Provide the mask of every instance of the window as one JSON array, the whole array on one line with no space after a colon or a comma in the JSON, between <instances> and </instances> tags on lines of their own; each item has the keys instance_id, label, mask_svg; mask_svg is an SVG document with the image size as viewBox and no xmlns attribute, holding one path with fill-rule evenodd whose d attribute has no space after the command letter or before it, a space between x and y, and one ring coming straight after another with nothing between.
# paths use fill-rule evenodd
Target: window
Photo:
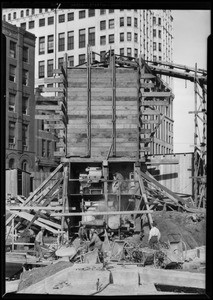
<instances>
[{"instance_id":1,"label":"window","mask_svg":"<svg viewBox=\"0 0 213 300\"><path fill-rule=\"evenodd\" d=\"M134 27L136 27L137 29L138 25L138 19L136 18L134 18Z\"/></svg>"},{"instance_id":2,"label":"window","mask_svg":"<svg viewBox=\"0 0 213 300\"><path fill-rule=\"evenodd\" d=\"M84 48L86 44L85 35L85 29L81 29L80 31L79 29L79 48Z\"/></svg>"},{"instance_id":3,"label":"window","mask_svg":"<svg viewBox=\"0 0 213 300\"><path fill-rule=\"evenodd\" d=\"M65 22L65 14L61 14L63 15L59 15L58 18L58 22L61 23Z\"/></svg>"},{"instance_id":4,"label":"window","mask_svg":"<svg viewBox=\"0 0 213 300\"><path fill-rule=\"evenodd\" d=\"M124 25L124 17L121 17L120 20L120 27L123 27Z\"/></svg>"},{"instance_id":5,"label":"window","mask_svg":"<svg viewBox=\"0 0 213 300\"><path fill-rule=\"evenodd\" d=\"M45 26L45 18L41 18L43 19L39 19L39 27L41 27Z\"/></svg>"},{"instance_id":6,"label":"window","mask_svg":"<svg viewBox=\"0 0 213 300\"><path fill-rule=\"evenodd\" d=\"M42 9L39 9L39 13L42 13Z\"/></svg>"},{"instance_id":7,"label":"window","mask_svg":"<svg viewBox=\"0 0 213 300\"><path fill-rule=\"evenodd\" d=\"M89 9L88 14L89 17L95 16L95 9Z\"/></svg>"},{"instance_id":8,"label":"window","mask_svg":"<svg viewBox=\"0 0 213 300\"><path fill-rule=\"evenodd\" d=\"M109 29L115 28L114 27L114 19L110 19L109 22Z\"/></svg>"},{"instance_id":9,"label":"window","mask_svg":"<svg viewBox=\"0 0 213 300\"><path fill-rule=\"evenodd\" d=\"M64 51L65 49L65 33L59 33L58 38L58 51Z\"/></svg>"},{"instance_id":10,"label":"window","mask_svg":"<svg viewBox=\"0 0 213 300\"><path fill-rule=\"evenodd\" d=\"M29 21L29 29L35 28L34 27L34 21Z\"/></svg>"},{"instance_id":11,"label":"window","mask_svg":"<svg viewBox=\"0 0 213 300\"><path fill-rule=\"evenodd\" d=\"M120 33L120 42L123 42L124 40L124 33Z\"/></svg>"},{"instance_id":12,"label":"window","mask_svg":"<svg viewBox=\"0 0 213 300\"><path fill-rule=\"evenodd\" d=\"M85 54L81 54L80 56L79 54L79 64L83 64L84 63L86 58Z\"/></svg>"},{"instance_id":13,"label":"window","mask_svg":"<svg viewBox=\"0 0 213 300\"><path fill-rule=\"evenodd\" d=\"M106 21L104 20L105 21L100 21L100 30L105 30L106 28Z\"/></svg>"},{"instance_id":14,"label":"window","mask_svg":"<svg viewBox=\"0 0 213 300\"><path fill-rule=\"evenodd\" d=\"M25 46L23 46L23 61L25 62L29 62L29 48Z\"/></svg>"},{"instance_id":15,"label":"window","mask_svg":"<svg viewBox=\"0 0 213 300\"><path fill-rule=\"evenodd\" d=\"M106 9L100 9L100 15L102 15L106 14Z\"/></svg>"},{"instance_id":16,"label":"window","mask_svg":"<svg viewBox=\"0 0 213 300\"><path fill-rule=\"evenodd\" d=\"M161 43L159 43L159 51L162 51Z\"/></svg>"},{"instance_id":17,"label":"window","mask_svg":"<svg viewBox=\"0 0 213 300\"><path fill-rule=\"evenodd\" d=\"M131 33L132 32L127 32L127 41L131 41L132 40Z\"/></svg>"},{"instance_id":18,"label":"window","mask_svg":"<svg viewBox=\"0 0 213 300\"><path fill-rule=\"evenodd\" d=\"M9 144L15 144L15 122L9 121Z\"/></svg>"},{"instance_id":19,"label":"window","mask_svg":"<svg viewBox=\"0 0 213 300\"><path fill-rule=\"evenodd\" d=\"M53 35L49 35L48 37L47 52L49 53L53 53L54 51L54 36Z\"/></svg>"},{"instance_id":20,"label":"window","mask_svg":"<svg viewBox=\"0 0 213 300\"><path fill-rule=\"evenodd\" d=\"M11 93L9 93L9 103L8 110L14 112L15 112L15 94Z\"/></svg>"},{"instance_id":21,"label":"window","mask_svg":"<svg viewBox=\"0 0 213 300\"><path fill-rule=\"evenodd\" d=\"M100 54L100 58L102 62L103 60L104 62L105 58L106 51L101 51Z\"/></svg>"},{"instance_id":22,"label":"window","mask_svg":"<svg viewBox=\"0 0 213 300\"><path fill-rule=\"evenodd\" d=\"M45 37L39 37L39 55L46 53L45 52Z\"/></svg>"},{"instance_id":23,"label":"window","mask_svg":"<svg viewBox=\"0 0 213 300\"><path fill-rule=\"evenodd\" d=\"M138 49L134 49L134 57L137 58L138 56Z\"/></svg>"},{"instance_id":24,"label":"window","mask_svg":"<svg viewBox=\"0 0 213 300\"><path fill-rule=\"evenodd\" d=\"M50 17L48 17L48 25L50 25L54 24L54 17L52 16Z\"/></svg>"},{"instance_id":25,"label":"window","mask_svg":"<svg viewBox=\"0 0 213 300\"><path fill-rule=\"evenodd\" d=\"M28 107L29 101L28 97L25 97L25 95L22 99L22 114L27 115L28 113Z\"/></svg>"},{"instance_id":26,"label":"window","mask_svg":"<svg viewBox=\"0 0 213 300\"><path fill-rule=\"evenodd\" d=\"M15 162L14 158L11 158L9 161L9 169L14 169L15 167Z\"/></svg>"},{"instance_id":27,"label":"window","mask_svg":"<svg viewBox=\"0 0 213 300\"><path fill-rule=\"evenodd\" d=\"M45 147L46 149L45 144L46 144L44 139L42 139L42 153L41 154L43 158L44 156L45 158L46 154Z\"/></svg>"},{"instance_id":28,"label":"window","mask_svg":"<svg viewBox=\"0 0 213 300\"><path fill-rule=\"evenodd\" d=\"M158 25L161 25L161 18L158 18Z\"/></svg>"},{"instance_id":29,"label":"window","mask_svg":"<svg viewBox=\"0 0 213 300\"><path fill-rule=\"evenodd\" d=\"M100 45L106 45L106 36L101 36L100 39Z\"/></svg>"},{"instance_id":30,"label":"window","mask_svg":"<svg viewBox=\"0 0 213 300\"><path fill-rule=\"evenodd\" d=\"M3 15L3 20L6 21L6 15Z\"/></svg>"},{"instance_id":31,"label":"window","mask_svg":"<svg viewBox=\"0 0 213 300\"><path fill-rule=\"evenodd\" d=\"M134 33L134 42L137 43L138 41L138 34L136 33Z\"/></svg>"},{"instance_id":32,"label":"window","mask_svg":"<svg viewBox=\"0 0 213 300\"><path fill-rule=\"evenodd\" d=\"M29 16L29 9L27 9L26 12L26 16Z\"/></svg>"},{"instance_id":33,"label":"window","mask_svg":"<svg viewBox=\"0 0 213 300\"><path fill-rule=\"evenodd\" d=\"M127 17L127 26L131 26L131 17Z\"/></svg>"},{"instance_id":34,"label":"window","mask_svg":"<svg viewBox=\"0 0 213 300\"><path fill-rule=\"evenodd\" d=\"M127 48L127 56L130 56L131 58L132 54L132 49L131 48Z\"/></svg>"},{"instance_id":35,"label":"window","mask_svg":"<svg viewBox=\"0 0 213 300\"><path fill-rule=\"evenodd\" d=\"M68 56L68 66L70 67L74 66L74 56Z\"/></svg>"},{"instance_id":36,"label":"window","mask_svg":"<svg viewBox=\"0 0 213 300\"><path fill-rule=\"evenodd\" d=\"M74 31L69 31L67 34L67 50L71 50L74 49Z\"/></svg>"},{"instance_id":37,"label":"window","mask_svg":"<svg viewBox=\"0 0 213 300\"><path fill-rule=\"evenodd\" d=\"M27 86L28 84L29 77L29 73L28 70L23 69L22 76L22 84Z\"/></svg>"},{"instance_id":38,"label":"window","mask_svg":"<svg viewBox=\"0 0 213 300\"><path fill-rule=\"evenodd\" d=\"M120 48L120 55L124 56L124 48Z\"/></svg>"},{"instance_id":39,"label":"window","mask_svg":"<svg viewBox=\"0 0 213 300\"><path fill-rule=\"evenodd\" d=\"M158 37L161 38L161 30L159 30L158 33Z\"/></svg>"},{"instance_id":40,"label":"window","mask_svg":"<svg viewBox=\"0 0 213 300\"><path fill-rule=\"evenodd\" d=\"M156 29L153 29L153 37L156 37Z\"/></svg>"},{"instance_id":41,"label":"window","mask_svg":"<svg viewBox=\"0 0 213 300\"><path fill-rule=\"evenodd\" d=\"M156 17L153 17L153 25L157 24L156 23Z\"/></svg>"},{"instance_id":42,"label":"window","mask_svg":"<svg viewBox=\"0 0 213 300\"><path fill-rule=\"evenodd\" d=\"M53 59L49 60L47 60L47 75L48 77L52 77L53 75Z\"/></svg>"},{"instance_id":43,"label":"window","mask_svg":"<svg viewBox=\"0 0 213 300\"><path fill-rule=\"evenodd\" d=\"M113 13L114 11L114 9L109 9L109 13Z\"/></svg>"},{"instance_id":44,"label":"window","mask_svg":"<svg viewBox=\"0 0 213 300\"><path fill-rule=\"evenodd\" d=\"M156 50L156 42L153 42L153 50Z\"/></svg>"},{"instance_id":45,"label":"window","mask_svg":"<svg viewBox=\"0 0 213 300\"><path fill-rule=\"evenodd\" d=\"M47 141L47 157L50 157L51 155L51 141Z\"/></svg>"},{"instance_id":46,"label":"window","mask_svg":"<svg viewBox=\"0 0 213 300\"><path fill-rule=\"evenodd\" d=\"M154 54L153 58L154 63L157 59L155 55Z\"/></svg>"},{"instance_id":47,"label":"window","mask_svg":"<svg viewBox=\"0 0 213 300\"><path fill-rule=\"evenodd\" d=\"M49 8L45 9L45 12L49 11L48 10L48 9Z\"/></svg>"},{"instance_id":48,"label":"window","mask_svg":"<svg viewBox=\"0 0 213 300\"><path fill-rule=\"evenodd\" d=\"M15 58L16 58L16 43L14 41L10 41L10 52L9 50L10 57Z\"/></svg>"},{"instance_id":49,"label":"window","mask_svg":"<svg viewBox=\"0 0 213 300\"><path fill-rule=\"evenodd\" d=\"M163 60L162 59L161 55L160 57L159 55L159 61Z\"/></svg>"},{"instance_id":50,"label":"window","mask_svg":"<svg viewBox=\"0 0 213 300\"><path fill-rule=\"evenodd\" d=\"M39 71L38 69L39 73L38 75L40 75L37 77L42 78L44 78L45 68L45 62L43 61L39 61Z\"/></svg>"},{"instance_id":51,"label":"window","mask_svg":"<svg viewBox=\"0 0 213 300\"><path fill-rule=\"evenodd\" d=\"M67 17L67 21L73 21L74 19L74 12L70 13L68 13Z\"/></svg>"},{"instance_id":52,"label":"window","mask_svg":"<svg viewBox=\"0 0 213 300\"><path fill-rule=\"evenodd\" d=\"M80 12L79 10L79 19L85 18L85 10L81 10Z\"/></svg>"},{"instance_id":53,"label":"window","mask_svg":"<svg viewBox=\"0 0 213 300\"><path fill-rule=\"evenodd\" d=\"M15 75L16 71L16 67L12 65L10 65L9 68L9 81L15 82L16 76Z\"/></svg>"},{"instance_id":54,"label":"window","mask_svg":"<svg viewBox=\"0 0 213 300\"><path fill-rule=\"evenodd\" d=\"M22 29L26 30L26 22L20 24L21 28L24 28Z\"/></svg>"},{"instance_id":55,"label":"window","mask_svg":"<svg viewBox=\"0 0 213 300\"><path fill-rule=\"evenodd\" d=\"M61 66L63 66L63 59L64 61L63 57L59 58L58 59L58 67L60 70Z\"/></svg>"},{"instance_id":56,"label":"window","mask_svg":"<svg viewBox=\"0 0 213 300\"><path fill-rule=\"evenodd\" d=\"M21 10L20 17L24 17L24 12L25 11Z\"/></svg>"},{"instance_id":57,"label":"window","mask_svg":"<svg viewBox=\"0 0 213 300\"><path fill-rule=\"evenodd\" d=\"M35 9L32 9L31 14L34 15L35 11Z\"/></svg>"},{"instance_id":58,"label":"window","mask_svg":"<svg viewBox=\"0 0 213 300\"><path fill-rule=\"evenodd\" d=\"M16 19L16 12L14 12L13 15L13 19Z\"/></svg>"},{"instance_id":59,"label":"window","mask_svg":"<svg viewBox=\"0 0 213 300\"><path fill-rule=\"evenodd\" d=\"M11 20L11 14L8 14L8 20Z\"/></svg>"},{"instance_id":60,"label":"window","mask_svg":"<svg viewBox=\"0 0 213 300\"><path fill-rule=\"evenodd\" d=\"M88 29L89 31L89 38L88 42L90 46L95 46L95 27L90 28Z\"/></svg>"},{"instance_id":61,"label":"window","mask_svg":"<svg viewBox=\"0 0 213 300\"><path fill-rule=\"evenodd\" d=\"M109 43L114 43L114 34L110 34L112 35L109 35Z\"/></svg>"}]
</instances>

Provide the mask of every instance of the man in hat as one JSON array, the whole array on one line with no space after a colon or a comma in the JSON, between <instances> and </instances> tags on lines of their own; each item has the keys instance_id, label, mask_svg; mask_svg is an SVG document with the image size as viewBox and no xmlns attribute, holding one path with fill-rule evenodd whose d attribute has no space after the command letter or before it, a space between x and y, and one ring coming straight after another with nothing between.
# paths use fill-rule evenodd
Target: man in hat
<instances>
[{"instance_id":1,"label":"man in hat","mask_svg":"<svg viewBox=\"0 0 213 300\"><path fill-rule=\"evenodd\" d=\"M157 225L155 221L153 221L152 227L149 233L149 237L148 240L150 247L150 248L155 249L159 249L159 242L161 235L161 234L158 228L157 229Z\"/></svg>"},{"instance_id":2,"label":"man in hat","mask_svg":"<svg viewBox=\"0 0 213 300\"><path fill-rule=\"evenodd\" d=\"M100 252L102 247L102 242L99 237L95 229L93 228L92 227L90 231L91 233L91 237L90 241L88 245L88 247L90 250L94 250L96 247Z\"/></svg>"},{"instance_id":3,"label":"man in hat","mask_svg":"<svg viewBox=\"0 0 213 300\"><path fill-rule=\"evenodd\" d=\"M45 227L41 227L41 229L36 236L35 241L35 246L36 256L38 259L38 261L42 261L40 260L43 259L43 257L44 259L42 250L41 246L44 245L44 241L43 237L45 229Z\"/></svg>"}]
</instances>

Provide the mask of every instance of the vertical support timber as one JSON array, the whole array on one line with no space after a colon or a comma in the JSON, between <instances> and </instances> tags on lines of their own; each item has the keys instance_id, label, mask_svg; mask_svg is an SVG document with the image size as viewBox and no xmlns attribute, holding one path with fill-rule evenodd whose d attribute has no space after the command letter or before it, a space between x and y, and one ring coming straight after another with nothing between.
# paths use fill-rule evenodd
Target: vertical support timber
<instances>
[{"instance_id":1,"label":"vertical support timber","mask_svg":"<svg viewBox=\"0 0 213 300\"><path fill-rule=\"evenodd\" d=\"M91 155L91 54L89 45L88 44L87 51L87 156L90 157Z\"/></svg>"},{"instance_id":2,"label":"vertical support timber","mask_svg":"<svg viewBox=\"0 0 213 300\"><path fill-rule=\"evenodd\" d=\"M110 52L110 62L112 73L112 151L114 158L116 155L116 72L115 59L115 55L112 55L111 57L111 50Z\"/></svg>"},{"instance_id":3,"label":"vertical support timber","mask_svg":"<svg viewBox=\"0 0 213 300\"><path fill-rule=\"evenodd\" d=\"M62 202L62 206L63 204L62 208L63 214L66 212L66 208L68 205L68 198L67 194L68 184L68 166L64 166L63 175L64 179L63 183L63 187ZM65 218L66 217L62 216L61 223L61 231L64 231Z\"/></svg>"}]
</instances>

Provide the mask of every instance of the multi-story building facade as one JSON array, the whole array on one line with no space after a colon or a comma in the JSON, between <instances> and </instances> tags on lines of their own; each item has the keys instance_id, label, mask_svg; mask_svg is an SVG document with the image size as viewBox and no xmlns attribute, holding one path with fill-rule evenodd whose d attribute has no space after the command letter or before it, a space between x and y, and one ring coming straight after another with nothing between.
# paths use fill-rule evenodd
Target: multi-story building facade
<instances>
[{"instance_id":1,"label":"multi-story building facade","mask_svg":"<svg viewBox=\"0 0 213 300\"><path fill-rule=\"evenodd\" d=\"M53 77L53 69L59 68L63 63L65 53L67 53L68 61L68 67L83 64L87 59L87 44L93 52L92 59L100 61L106 52L111 49L116 54L125 56L136 57L140 54L146 61L163 61L172 62L173 50L172 44L173 40L173 18L170 10L149 10L127 9L49 9L41 8L29 9L7 9L3 10L3 19L11 23L21 27L33 33L37 36L35 53L35 87L51 87L43 82L45 77ZM165 126L164 122L159 129L157 145L153 145L153 153L169 153L173 151L173 139L172 100L169 109L165 110ZM167 128L171 132L163 137L160 132L166 132ZM171 84L168 78L166 81ZM165 137L170 135L170 139Z\"/></svg>"},{"instance_id":2,"label":"multi-story building facade","mask_svg":"<svg viewBox=\"0 0 213 300\"><path fill-rule=\"evenodd\" d=\"M34 34L30 33L19 27L15 26L3 21L2 24L2 34L6 37L5 41L6 55L5 72L4 76L6 77L5 83L6 87L6 142L6 168L18 168L27 171L33 171L35 162L34 117L35 113L34 90L34 68L35 46L35 42L36 38Z\"/></svg>"}]
</instances>

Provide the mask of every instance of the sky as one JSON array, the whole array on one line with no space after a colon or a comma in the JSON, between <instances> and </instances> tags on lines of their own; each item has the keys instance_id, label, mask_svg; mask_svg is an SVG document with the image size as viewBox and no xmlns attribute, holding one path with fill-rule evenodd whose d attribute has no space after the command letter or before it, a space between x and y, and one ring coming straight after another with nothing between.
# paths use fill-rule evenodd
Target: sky
<instances>
[{"instance_id":1,"label":"sky","mask_svg":"<svg viewBox=\"0 0 213 300\"><path fill-rule=\"evenodd\" d=\"M194 68L196 62L198 68L207 69L207 39L211 32L211 10L172 10L173 22L173 32L174 36L173 45L173 63L189 66ZM188 111L194 111L194 85L192 82L181 79L173 79L173 89L175 97L174 100L174 116L173 114L174 122L174 153L186 153L193 152L194 136L194 114L189 114Z\"/></svg>"}]
</instances>

